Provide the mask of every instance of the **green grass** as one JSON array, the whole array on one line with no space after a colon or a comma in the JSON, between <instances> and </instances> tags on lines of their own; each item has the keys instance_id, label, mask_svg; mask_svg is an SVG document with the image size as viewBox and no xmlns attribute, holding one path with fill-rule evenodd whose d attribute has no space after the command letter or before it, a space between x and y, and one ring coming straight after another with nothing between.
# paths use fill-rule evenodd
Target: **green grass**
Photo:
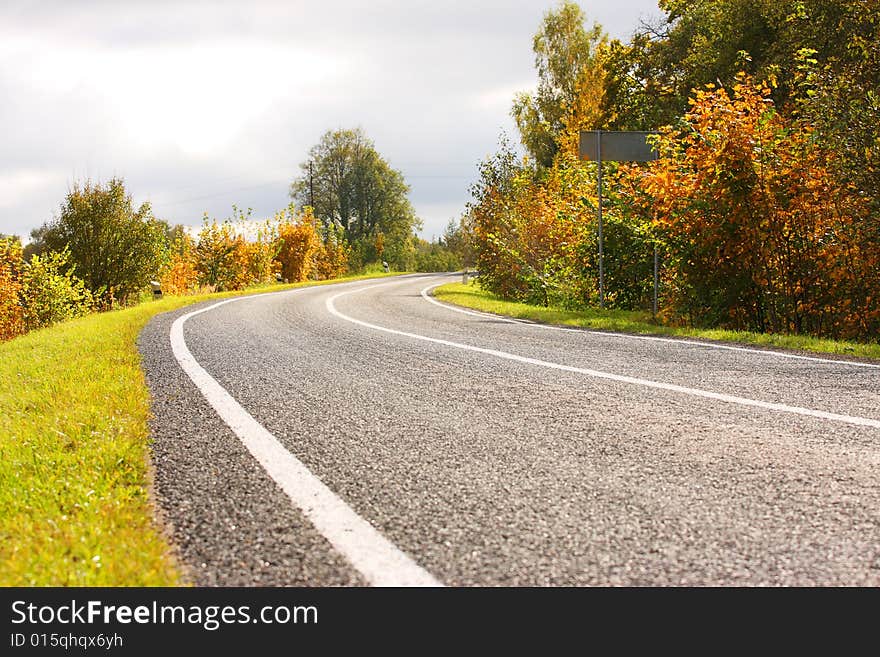
<instances>
[{"instance_id":1,"label":"green grass","mask_svg":"<svg viewBox=\"0 0 880 657\"><path fill-rule=\"evenodd\" d=\"M207 299L235 296L237 292L186 297L170 297L117 311L91 315L21 336L0 345L0 577L0 585L151 586L185 584L164 535L155 520L149 493L149 400L135 339L152 316ZM244 293L257 293L306 286L308 283L260 287ZM372 274L351 277L346 280L377 277Z\"/></svg>"},{"instance_id":2,"label":"green grass","mask_svg":"<svg viewBox=\"0 0 880 657\"><path fill-rule=\"evenodd\" d=\"M466 285L457 282L434 288L433 295L442 301L490 313L549 324L640 334L674 336L817 353L844 355L867 359L880 359L880 344L874 343L867 344L816 338L798 335L768 334L717 329L703 329L667 326L653 322L650 313L614 310L602 310L594 308L577 311L506 301L480 288L476 281Z\"/></svg>"}]
</instances>

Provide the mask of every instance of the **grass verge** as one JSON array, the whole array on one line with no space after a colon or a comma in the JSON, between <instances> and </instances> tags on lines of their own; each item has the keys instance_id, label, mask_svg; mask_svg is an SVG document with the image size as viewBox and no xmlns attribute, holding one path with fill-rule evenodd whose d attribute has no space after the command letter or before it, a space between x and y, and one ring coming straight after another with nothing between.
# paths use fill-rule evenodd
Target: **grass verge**
<instances>
[{"instance_id":1,"label":"grass verge","mask_svg":"<svg viewBox=\"0 0 880 657\"><path fill-rule=\"evenodd\" d=\"M164 536L155 523L148 491L149 398L135 341L143 326L156 314L209 299L294 288L316 283L263 286L243 292L168 298L117 311L92 315L34 332L0 344L0 574L1 586L153 586L181 584L181 577ZM318 283L375 278L377 273Z\"/></svg>"},{"instance_id":2,"label":"grass verge","mask_svg":"<svg viewBox=\"0 0 880 657\"><path fill-rule=\"evenodd\" d=\"M575 311L508 301L502 299L480 288L476 281L469 284L453 283L434 288L433 294L438 300L490 313L549 324L630 333L683 337L764 347L772 347L798 351L849 356L866 359L880 359L880 344L874 343L869 344L816 338L807 336L778 334L767 334L717 329L703 329L666 326L653 322L650 313L634 311L602 310L593 308Z\"/></svg>"}]
</instances>

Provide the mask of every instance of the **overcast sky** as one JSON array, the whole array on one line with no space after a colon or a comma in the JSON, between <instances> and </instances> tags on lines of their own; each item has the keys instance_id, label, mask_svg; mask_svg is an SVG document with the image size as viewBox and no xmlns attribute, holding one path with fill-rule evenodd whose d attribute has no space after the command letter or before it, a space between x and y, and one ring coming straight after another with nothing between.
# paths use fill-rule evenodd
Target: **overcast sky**
<instances>
[{"instance_id":1,"label":"overcast sky","mask_svg":"<svg viewBox=\"0 0 880 657\"><path fill-rule=\"evenodd\" d=\"M423 237L438 236L449 219L461 215L478 162L493 151L502 128L516 138L509 112L514 93L535 87L531 39L546 11L557 4L549 0L341 1L234 2L94 1L27 2L0 1L0 232L25 235L54 215L73 181L121 176L137 202L151 200L156 215L174 223L197 225L205 211L217 219L231 215L231 204L253 208L256 218L266 218L288 204L288 186L311 147L327 129L361 126L391 165L402 171L412 188L411 199L424 224ZM598 21L613 37L628 38L642 18L658 14L655 0L582 1L589 18Z\"/></svg>"}]
</instances>

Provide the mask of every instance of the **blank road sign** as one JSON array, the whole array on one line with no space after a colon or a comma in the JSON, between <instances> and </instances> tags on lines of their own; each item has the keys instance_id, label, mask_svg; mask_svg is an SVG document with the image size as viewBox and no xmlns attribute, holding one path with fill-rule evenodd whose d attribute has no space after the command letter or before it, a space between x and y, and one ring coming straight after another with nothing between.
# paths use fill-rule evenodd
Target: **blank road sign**
<instances>
[{"instance_id":1,"label":"blank road sign","mask_svg":"<svg viewBox=\"0 0 880 657\"><path fill-rule=\"evenodd\" d=\"M581 131L579 145L579 154L582 159L593 161L599 161L599 143L601 139L601 161L634 161L641 162L655 160L658 156L647 143L646 137L657 133L646 131Z\"/></svg>"}]
</instances>

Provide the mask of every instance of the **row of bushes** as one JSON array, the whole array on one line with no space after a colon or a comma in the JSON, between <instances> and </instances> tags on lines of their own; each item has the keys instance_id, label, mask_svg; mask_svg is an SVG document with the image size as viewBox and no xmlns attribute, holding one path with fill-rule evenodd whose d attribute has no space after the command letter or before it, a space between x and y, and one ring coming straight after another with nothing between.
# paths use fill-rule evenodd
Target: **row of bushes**
<instances>
[{"instance_id":1,"label":"row of bushes","mask_svg":"<svg viewBox=\"0 0 880 657\"><path fill-rule=\"evenodd\" d=\"M294 282L310 279L328 279L343 275L347 270L349 247L337 232L320 229L309 209L299 214L291 207L256 227L256 235L247 236L255 230L249 214L236 210L236 217L218 222L206 217L199 232L193 237L181 226L169 229L156 254L144 259L155 263L155 272L145 269L133 279L115 277L116 271L96 272L102 281L89 288L89 267L101 249L97 243L91 251L84 250L89 259L82 263L75 256L76 241L64 242L57 251L40 242L29 254L17 237L1 237L0 242L0 340L7 340L23 333L99 310L106 310L137 301L153 276L157 277L164 292L175 295L242 289L279 280ZM88 191L100 200L115 193L111 187L89 186ZM155 219L140 221L139 227L146 226ZM93 235L96 222L90 222ZM59 226L67 230L69 224Z\"/></svg>"},{"instance_id":2,"label":"row of bushes","mask_svg":"<svg viewBox=\"0 0 880 657\"><path fill-rule=\"evenodd\" d=\"M160 269L159 280L163 291L177 295L205 291L236 290L281 279L290 282L335 278L347 272L349 247L339 234L331 230L320 230L309 209L299 214L291 207L255 227L246 213L239 213L237 222L227 220L220 222L206 218L199 233L194 237L179 229L170 241L168 257ZM248 231L257 233L249 240L244 233Z\"/></svg>"}]
</instances>

